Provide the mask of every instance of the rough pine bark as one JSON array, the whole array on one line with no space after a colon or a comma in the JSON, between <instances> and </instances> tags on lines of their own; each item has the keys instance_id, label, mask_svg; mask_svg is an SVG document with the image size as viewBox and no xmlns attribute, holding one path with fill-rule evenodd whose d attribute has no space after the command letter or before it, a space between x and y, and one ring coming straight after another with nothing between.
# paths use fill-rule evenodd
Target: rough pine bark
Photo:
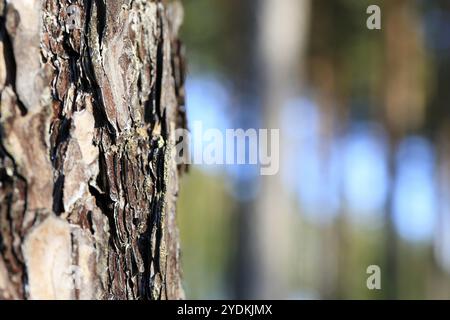
<instances>
[{"instance_id":1,"label":"rough pine bark","mask_svg":"<svg viewBox=\"0 0 450 320\"><path fill-rule=\"evenodd\" d=\"M182 20L181 4L156 0L0 0L0 299L176 299L184 297L180 279L178 230L175 221L175 208L180 170L174 160L175 129L185 126L182 47L176 36Z\"/></svg>"}]
</instances>

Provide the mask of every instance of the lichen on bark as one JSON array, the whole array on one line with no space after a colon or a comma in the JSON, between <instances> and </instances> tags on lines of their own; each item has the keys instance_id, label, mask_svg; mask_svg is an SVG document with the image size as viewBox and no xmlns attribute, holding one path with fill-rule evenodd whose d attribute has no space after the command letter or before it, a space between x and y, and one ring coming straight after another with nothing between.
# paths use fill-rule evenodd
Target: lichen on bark
<instances>
[{"instance_id":1,"label":"lichen on bark","mask_svg":"<svg viewBox=\"0 0 450 320\"><path fill-rule=\"evenodd\" d=\"M183 16L180 3L142 0L15 0L7 2L0 1L0 143L0 298L60 299L177 299L183 297L180 276L178 231L175 220L175 204L178 192L178 180L182 169L174 161L175 129L186 126L184 103L184 68L183 47L176 36ZM79 13L76 28L69 28L67 22L70 17L69 5Z\"/></svg>"}]
</instances>

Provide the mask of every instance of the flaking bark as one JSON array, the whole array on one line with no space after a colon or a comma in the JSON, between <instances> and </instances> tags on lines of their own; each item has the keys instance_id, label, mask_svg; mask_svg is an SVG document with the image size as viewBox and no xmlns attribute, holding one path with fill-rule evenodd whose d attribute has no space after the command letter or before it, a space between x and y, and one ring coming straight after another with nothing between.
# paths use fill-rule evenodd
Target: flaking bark
<instances>
[{"instance_id":1,"label":"flaking bark","mask_svg":"<svg viewBox=\"0 0 450 320\"><path fill-rule=\"evenodd\" d=\"M183 17L180 4L144 0L14 0L7 3L0 0L0 126L0 299L177 299L183 297L180 278L178 233L175 221L175 207L180 170L174 161L175 129L185 125L183 82L184 70L182 47L176 36ZM80 13L75 29L69 29L67 9L71 4Z\"/></svg>"}]
</instances>

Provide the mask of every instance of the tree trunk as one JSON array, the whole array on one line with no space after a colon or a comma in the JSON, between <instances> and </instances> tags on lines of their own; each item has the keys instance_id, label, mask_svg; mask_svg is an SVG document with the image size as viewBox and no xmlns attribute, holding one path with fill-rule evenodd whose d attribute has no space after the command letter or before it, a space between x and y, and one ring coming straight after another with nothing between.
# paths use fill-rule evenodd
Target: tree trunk
<instances>
[{"instance_id":1,"label":"tree trunk","mask_svg":"<svg viewBox=\"0 0 450 320\"><path fill-rule=\"evenodd\" d=\"M181 4L155 0L12 0L7 3L1 0L0 67L1 123L0 175L0 299L178 299L183 297L180 276L178 232L175 221L175 205L180 167L175 163L175 129L185 126L183 87L183 60L177 34L182 18Z\"/></svg>"},{"instance_id":2,"label":"tree trunk","mask_svg":"<svg viewBox=\"0 0 450 320\"><path fill-rule=\"evenodd\" d=\"M311 2L307 0L265 0L260 2L260 16L258 41L260 70L262 75L263 127L271 130L283 128L283 122L280 116L280 111L293 99L302 94L303 74L309 23L309 18ZM280 170L274 176L260 176L261 192L260 199L255 205L257 214L253 223L256 228L255 245L260 279L256 283L257 298L266 299L290 299L289 282L295 279L296 270L292 262L299 245L297 238L291 236L297 233L291 229L295 221L289 193L282 181L282 175L287 174L283 170L283 166L290 157L291 146L287 142L288 138L281 129L279 145L279 158ZM273 155L276 151L275 146L262 146L263 152Z\"/></svg>"}]
</instances>

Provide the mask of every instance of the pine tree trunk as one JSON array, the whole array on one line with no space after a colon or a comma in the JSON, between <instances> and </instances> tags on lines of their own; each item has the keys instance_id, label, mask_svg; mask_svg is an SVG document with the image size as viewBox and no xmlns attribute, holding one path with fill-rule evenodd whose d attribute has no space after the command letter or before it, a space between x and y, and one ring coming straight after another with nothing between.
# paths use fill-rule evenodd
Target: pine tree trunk
<instances>
[{"instance_id":1,"label":"pine tree trunk","mask_svg":"<svg viewBox=\"0 0 450 320\"><path fill-rule=\"evenodd\" d=\"M181 6L177 3L169 4L156 0L12 0L7 3L1 0L0 57L0 126L0 299L178 299L183 297L180 278L178 233L175 221L175 207L180 169L174 161L175 129L185 126L183 87L183 60L177 34L182 18Z\"/></svg>"}]
</instances>

